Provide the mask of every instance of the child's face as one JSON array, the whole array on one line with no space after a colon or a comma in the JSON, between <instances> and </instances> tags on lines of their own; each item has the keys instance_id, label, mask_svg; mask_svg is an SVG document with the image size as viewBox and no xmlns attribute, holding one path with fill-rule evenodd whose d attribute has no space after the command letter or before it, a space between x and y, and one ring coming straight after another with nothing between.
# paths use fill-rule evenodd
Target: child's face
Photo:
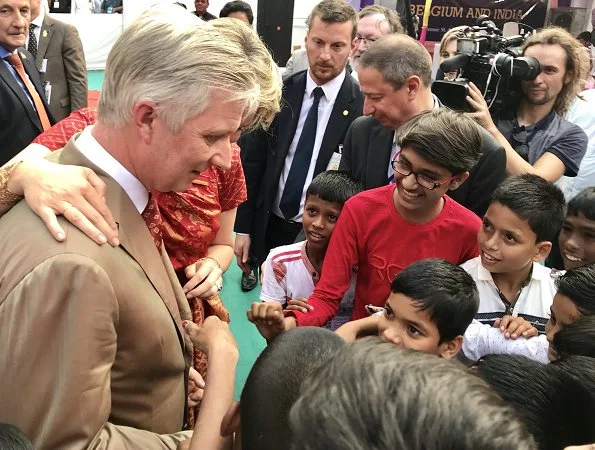
<instances>
[{"instance_id":1,"label":"child's face","mask_svg":"<svg viewBox=\"0 0 595 450\"><path fill-rule=\"evenodd\" d=\"M452 180L431 189L421 186L417 180L417 177L422 177L430 181L440 183L450 178L454 175L445 168L426 160L410 148L402 148L398 157L401 166L413 172L406 176L394 170L394 175L397 186L394 197L395 206L400 213L422 215L426 212L431 213L445 193L451 189L456 189L467 177L464 173Z\"/></svg>"},{"instance_id":2,"label":"child's face","mask_svg":"<svg viewBox=\"0 0 595 450\"><path fill-rule=\"evenodd\" d=\"M490 273L507 273L521 270L534 261L539 261L545 258L551 248L551 243L547 242L536 243L536 235L529 226L528 222L520 218L509 208L497 202L492 202L489 207L484 217L482 226L478 234L478 246L482 264Z\"/></svg>"},{"instance_id":3,"label":"child's face","mask_svg":"<svg viewBox=\"0 0 595 450\"><path fill-rule=\"evenodd\" d=\"M303 214L302 216L303 226L308 244L309 248L317 248L322 249L327 247L335 225L342 208L339 204L322 200L319 196L314 195L307 196Z\"/></svg>"},{"instance_id":4,"label":"child's face","mask_svg":"<svg viewBox=\"0 0 595 450\"><path fill-rule=\"evenodd\" d=\"M595 221L589 220L581 213L576 216L567 216L559 235L559 245L564 264L564 268L567 270L571 269L595 262Z\"/></svg>"},{"instance_id":5,"label":"child's face","mask_svg":"<svg viewBox=\"0 0 595 450\"><path fill-rule=\"evenodd\" d=\"M574 323L578 318L580 314L574 302L562 293L558 292L554 297L551 309L551 314L546 326L546 333L549 344L548 354L548 358L552 361L558 358L556 349L553 345L553 339L556 333L563 327Z\"/></svg>"},{"instance_id":6,"label":"child's face","mask_svg":"<svg viewBox=\"0 0 595 450\"><path fill-rule=\"evenodd\" d=\"M386 302L384 310L378 325L378 332L381 340L391 343L399 347L436 355L448 358L455 356L459 349L460 345L455 349L453 345L454 341L439 343L440 339L439 331L427 312L419 310L419 306L411 298L401 294L391 293Z\"/></svg>"}]
</instances>

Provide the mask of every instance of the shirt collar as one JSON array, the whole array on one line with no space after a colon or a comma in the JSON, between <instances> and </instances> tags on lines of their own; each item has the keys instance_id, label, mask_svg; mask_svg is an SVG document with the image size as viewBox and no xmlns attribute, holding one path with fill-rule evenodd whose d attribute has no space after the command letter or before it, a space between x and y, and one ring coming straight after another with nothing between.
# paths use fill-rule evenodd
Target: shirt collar
<instances>
[{"instance_id":1,"label":"shirt collar","mask_svg":"<svg viewBox=\"0 0 595 450\"><path fill-rule=\"evenodd\" d=\"M3 59L11 55L12 54L14 54L18 51L16 50L12 52L9 52L7 49L0 45L0 59Z\"/></svg>"},{"instance_id":2,"label":"shirt collar","mask_svg":"<svg viewBox=\"0 0 595 450\"><path fill-rule=\"evenodd\" d=\"M131 199L139 213L142 214L148 203L149 198L149 194L145 186L105 149L99 143L92 134L92 125L85 128L76 140L76 148L90 161L105 172L117 182Z\"/></svg>"},{"instance_id":3,"label":"shirt collar","mask_svg":"<svg viewBox=\"0 0 595 450\"><path fill-rule=\"evenodd\" d=\"M312 277L315 284L316 284L320 277L320 275L313 266L309 259L307 255L306 248L307 240L305 240L301 248L301 255L303 263L306 268Z\"/></svg>"},{"instance_id":4,"label":"shirt collar","mask_svg":"<svg viewBox=\"0 0 595 450\"><path fill-rule=\"evenodd\" d=\"M45 10L44 12L43 6L40 6L40 12L38 16L32 21L30 22L40 28L42 27L43 21L45 14Z\"/></svg>"},{"instance_id":5,"label":"shirt collar","mask_svg":"<svg viewBox=\"0 0 595 450\"><path fill-rule=\"evenodd\" d=\"M323 90L325 99L330 103L334 103L343 83L345 79L346 74L346 70L345 69L336 77L325 84L320 86ZM307 96L311 98L313 90L318 86L311 77L311 72L309 68L307 72L306 92Z\"/></svg>"}]
</instances>

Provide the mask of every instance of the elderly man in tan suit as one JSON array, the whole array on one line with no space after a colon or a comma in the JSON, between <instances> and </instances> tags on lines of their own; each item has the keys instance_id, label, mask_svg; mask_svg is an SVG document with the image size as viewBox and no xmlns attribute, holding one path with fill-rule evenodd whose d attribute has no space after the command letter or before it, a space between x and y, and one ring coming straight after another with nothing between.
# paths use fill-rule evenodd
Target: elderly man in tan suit
<instances>
[{"instance_id":1,"label":"elderly man in tan suit","mask_svg":"<svg viewBox=\"0 0 595 450\"><path fill-rule=\"evenodd\" d=\"M184 191L200 171L210 166L230 168L232 143L238 138L241 127L249 127L278 111L279 88L274 101L263 102L262 79L273 74L273 61L263 46L259 62L248 49L263 45L252 31L238 22L224 28L214 27L173 6L166 11L147 12L125 30L110 53L96 124L75 136L64 149L51 155L59 164L82 165L95 171L106 185L106 201L118 226L119 246L98 245L60 217L67 239L57 243L24 201L0 218L0 420L20 427L38 449L174 449L191 434L183 429L191 345L181 327L181 320L190 318L188 305L160 240L160 215L148 191ZM0 203L9 201L10 191L0 190ZM0 172L6 179L15 167ZM273 111L263 113L263 104Z\"/></svg>"}]
</instances>

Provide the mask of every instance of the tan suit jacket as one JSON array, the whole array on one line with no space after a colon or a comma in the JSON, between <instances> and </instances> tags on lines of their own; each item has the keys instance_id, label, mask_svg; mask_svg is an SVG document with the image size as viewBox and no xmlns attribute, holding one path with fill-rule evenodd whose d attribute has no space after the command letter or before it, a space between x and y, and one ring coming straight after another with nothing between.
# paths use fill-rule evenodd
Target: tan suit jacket
<instances>
[{"instance_id":1,"label":"tan suit jacket","mask_svg":"<svg viewBox=\"0 0 595 450\"><path fill-rule=\"evenodd\" d=\"M0 414L0 421L14 424L22 429L38 450L127 449L175 449L179 441L190 437L190 432L181 432L186 402L186 381L192 347L181 327L181 320L191 318L188 304L165 252L160 255L142 218L127 195L117 183L85 158L71 140L63 150L51 156L61 163L87 166L97 172L107 185L107 202L119 227L121 245L115 249L108 245L98 246L66 221L60 220L68 236L64 243L55 242L39 219L23 201L0 219Z\"/></svg>"},{"instance_id":2,"label":"tan suit jacket","mask_svg":"<svg viewBox=\"0 0 595 450\"><path fill-rule=\"evenodd\" d=\"M50 110L57 121L64 119L72 112L88 106L88 87L85 54L77 29L73 26L57 20L46 14L41 28L36 59L36 65L40 73L43 83L48 82L52 85L49 101ZM43 59L47 60L46 72L42 72Z\"/></svg>"}]
</instances>

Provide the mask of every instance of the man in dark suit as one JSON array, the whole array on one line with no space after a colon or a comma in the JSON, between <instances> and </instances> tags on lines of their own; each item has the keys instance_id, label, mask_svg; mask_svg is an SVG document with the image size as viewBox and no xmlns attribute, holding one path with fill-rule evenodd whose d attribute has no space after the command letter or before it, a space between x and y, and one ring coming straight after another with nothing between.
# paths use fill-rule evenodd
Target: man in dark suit
<instances>
[{"instance_id":1,"label":"man in dark suit","mask_svg":"<svg viewBox=\"0 0 595 450\"><path fill-rule=\"evenodd\" d=\"M239 265L244 272L242 288L248 291L257 285L257 268L266 257L271 248L292 243L302 228L301 219L306 190L313 177L330 168L337 168L344 137L351 122L362 113L363 98L356 82L346 73L345 69L357 28L357 16L355 11L345 0L324 0L313 9L308 22L308 30L305 42L309 63L309 70L296 73L284 81L283 109L277 116L269 133L257 132L241 138L240 144L248 191L248 200L238 208L235 229L236 233L235 252Z\"/></svg>"},{"instance_id":2,"label":"man in dark suit","mask_svg":"<svg viewBox=\"0 0 595 450\"><path fill-rule=\"evenodd\" d=\"M416 41L405 35L390 35L380 39L362 56L358 73L362 91L365 97L364 110L365 117L358 118L351 126L346 136L340 169L349 173L356 179L361 181L365 189L380 187L391 182L392 170L390 162L397 152L395 135L398 128L416 114L431 109L441 107L439 100L431 93L430 85L432 60L427 51ZM468 180L457 189L448 195L481 217L487 209L492 192L505 177L506 158L504 149L485 131L481 149L482 157L471 171Z\"/></svg>"},{"instance_id":3,"label":"man in dark suit","mask_svg":"<svg viewBox=\"0 0 595 450\"><path fill-rule=\"evenodd\" d=\"M40 0L31 0L31 21L27 49L34 56L37 68L40 73L51 112L57 121L64 119L71 113L87 106L88 98L87 73L85 57L82 44L76 28L71 25L54 19L45 13L40 6Z\"/></svg>"},{"instance_id":4,"label":"man in dark suit","mask_svg":"<svg viewBox=\"0 0 595 450\"><path fill-rule=\"evenodd\" d=\"M44 95L40 79L32 56L23 49L16 51L25 45L30 19L30 7L29 0L0 0L0 38L0 165L4 164L29 144L38 135L53 124L54 120L48 108Z\"/></svg>"}]
</instances>

